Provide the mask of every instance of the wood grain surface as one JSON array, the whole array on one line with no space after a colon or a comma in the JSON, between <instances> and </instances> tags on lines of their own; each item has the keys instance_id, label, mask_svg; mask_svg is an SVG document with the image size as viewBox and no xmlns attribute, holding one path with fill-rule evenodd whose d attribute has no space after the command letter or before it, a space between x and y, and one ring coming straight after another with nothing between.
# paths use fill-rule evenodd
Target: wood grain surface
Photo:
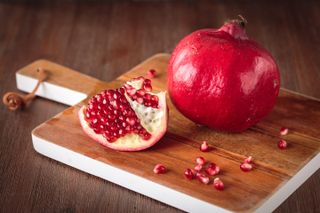
<instances>
[{"instance_id":1,"label":"wood grain surface","mask_svg":"<svg viewBox=\"0 0 320 213\"><path fill-rule=\"evenodd\" d=\"M25 2L27 1L0 2L0 94L16 89L14 72L23 66L39 58L46 58L105 81L111 81L139 62L157 52L171 52L177 42L185 35L199 28L217 27L223 23L225 19L234 17L238 14L244 15L249 21L247 30L250 37L254 38L270 50L278 62L282 77L281 82L283 87L311 96L320 98L320 59L319 42L320 7L318 1L229 1L158 1L108 2L84 1L63 3L58 1ZM38 211L83 212L91 211L110 212L178 212L180 211L143 196L73 169L39 155L33 150L30 133L34 127L65 109L66 106L39 98L28 108L20 112L10 113L4 106L0 106L0 195L1 211ZM320 212L320 175L319 170L279 207L275 212Z\"/></svg>"},{"instance_id":2,"label":"wood grain surface","mask_svg":"<svg viewBox=\"0 0 320 213\"><path fill-rule=\"evenodd\" d=\"M186 194L232 211L241 212L251 212L258 208L273 194L320 152L320 101L307 98L293 93L287 90L281 90L276 105L271 113L262 121L250 129L239 134L233 134L218 132L205 127L196 125L178 112L169 99L167 100L170 113L167 133L160 142L150 149L139 152L117 152L113 150L107 149L88 137L82 130L78 117L78 111L83 104L87 104L87 100L75 106L68 109L42 124L33 130L32 134L44 140L93 159L134 174ZM157 77L152 79L153 90L157 92L166 90L167 66L170 56L169 54L156 54L140 64L114 81L107 83L94 81L87 84L95 86L85 92L90 97L107 88L117 88L128 80L140 76L145 76L148 70L153 69L157 70ZM222 172L217 176L223 180L226 186L225 191L217 193L212 186L206 186L196 181L188 181L182 176L186 168L193 168L195 158L201 154L207 161L215 163L221 167ZM42 64L42 68L52 73L52 79L62 85L65 80L61 77L65 71L67 79L75 72L61 66L59 72L52 70L56 65L49 62L41 61L35 63L34 68ZM240 163L248 156L254 156L254 170L249 173L242 172L239 167ZM168 168L169 172L164 175L155 175L152 170L154 166L160 162ZM213 150L204 154L199 151L199 146L203 140L207 140ZM289 144L286 150L277 149L277 143L280 138L284 138ZM280 137L279 130L283 125L291 129L287 136ZM90 80L85 76L78 75L76 79L80 85ZM21 73L28 74L33 71L32 65L22 69Z\"/></svg>"}]
</instances>

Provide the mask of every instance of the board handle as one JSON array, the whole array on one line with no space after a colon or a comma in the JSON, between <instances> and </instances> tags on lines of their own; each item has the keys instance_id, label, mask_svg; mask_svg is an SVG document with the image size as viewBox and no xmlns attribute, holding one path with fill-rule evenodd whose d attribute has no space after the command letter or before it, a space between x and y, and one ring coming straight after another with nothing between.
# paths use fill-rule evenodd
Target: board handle
<instances>
[{"instance_id":1,"label":"board handle","mask_svg":"<svg viewBox=\"0 0 320 213\"><path fill-rule=\"evenodd\" d=\"M35 95L51 100L71 106L75 105L85 99L97 89L95 88L103 87L106 83L94 78L71 69L52 62L50 61L41 59L34 62L24 67L16 72L16 80L17 88L22 91L29 93L34 89L38 82L37 74L36 70L41 67L48 75L46 80L40 84L35 94Z\"/></svg>"}]
</instances>

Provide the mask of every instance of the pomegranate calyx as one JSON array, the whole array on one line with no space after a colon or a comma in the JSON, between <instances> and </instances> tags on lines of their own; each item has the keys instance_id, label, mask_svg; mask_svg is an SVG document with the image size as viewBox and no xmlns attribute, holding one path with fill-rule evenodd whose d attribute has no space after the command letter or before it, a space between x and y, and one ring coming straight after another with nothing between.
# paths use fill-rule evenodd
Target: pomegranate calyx
<instances>
[{"instance_id":1,"label":"pomegranate calyx","mask_svg":"<svg viewBox=\"0 0 320 213\"><path fill-rule=\"evenodd\" d=\"M223 31L229 34L235 38L237 39L241 39L243 40L248 39L248 37L245 30L245 27L248 22L247 21L243 16L239 15L238 14L239 19L235 19L225 22L225 24L218 30Z\"/></svg>"}]
</instances>

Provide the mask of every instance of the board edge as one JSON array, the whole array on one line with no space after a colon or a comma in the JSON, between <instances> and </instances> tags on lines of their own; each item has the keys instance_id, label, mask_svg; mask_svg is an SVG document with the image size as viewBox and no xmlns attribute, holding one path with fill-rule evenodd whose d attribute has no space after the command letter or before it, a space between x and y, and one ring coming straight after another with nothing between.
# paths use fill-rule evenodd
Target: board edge
<instances>
[{"instance_id":1,"label":"board edge","mask_svg":"<svg viewBox=\"0 0 320 213\"><path fill-rule=\"evenodd\" d=\"M55 144L45 140L32 133L32 140L35 151L45 156L77 169L90 174L111 182L133 191L139 193L163 203L188 212L214 212L229 213L231 211L183 193L144 178L112 166L102 162L78 153L64 147ZM107 176L112 172L113 176Z\"/></svg>"}]
</instances>

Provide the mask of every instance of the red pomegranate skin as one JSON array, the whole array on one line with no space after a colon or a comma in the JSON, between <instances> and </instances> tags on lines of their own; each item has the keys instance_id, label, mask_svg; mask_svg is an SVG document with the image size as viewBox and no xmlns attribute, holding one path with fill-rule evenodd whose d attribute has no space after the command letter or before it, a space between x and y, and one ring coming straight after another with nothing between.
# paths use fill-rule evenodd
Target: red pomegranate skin
<instances>
[{"instance_id":1,"label":"red pomegranate skin","mask_svg":"<svg viewBox=\"0 0 320 213\"><path fill-rule=\"evenodd\" d=\"M241 132L258 122L270 112L275 104L279 92L280 84L280 77L278 68L271 54L257 43L247 37L245 30L238 22L230 22L222 26L220 29L203 29L194 32L182 39L173 51L168 67L168 89L171 100L176 107L182 114L196 123L207 126L214 129L231 132Z\"/></svg>"}]
</instances>

